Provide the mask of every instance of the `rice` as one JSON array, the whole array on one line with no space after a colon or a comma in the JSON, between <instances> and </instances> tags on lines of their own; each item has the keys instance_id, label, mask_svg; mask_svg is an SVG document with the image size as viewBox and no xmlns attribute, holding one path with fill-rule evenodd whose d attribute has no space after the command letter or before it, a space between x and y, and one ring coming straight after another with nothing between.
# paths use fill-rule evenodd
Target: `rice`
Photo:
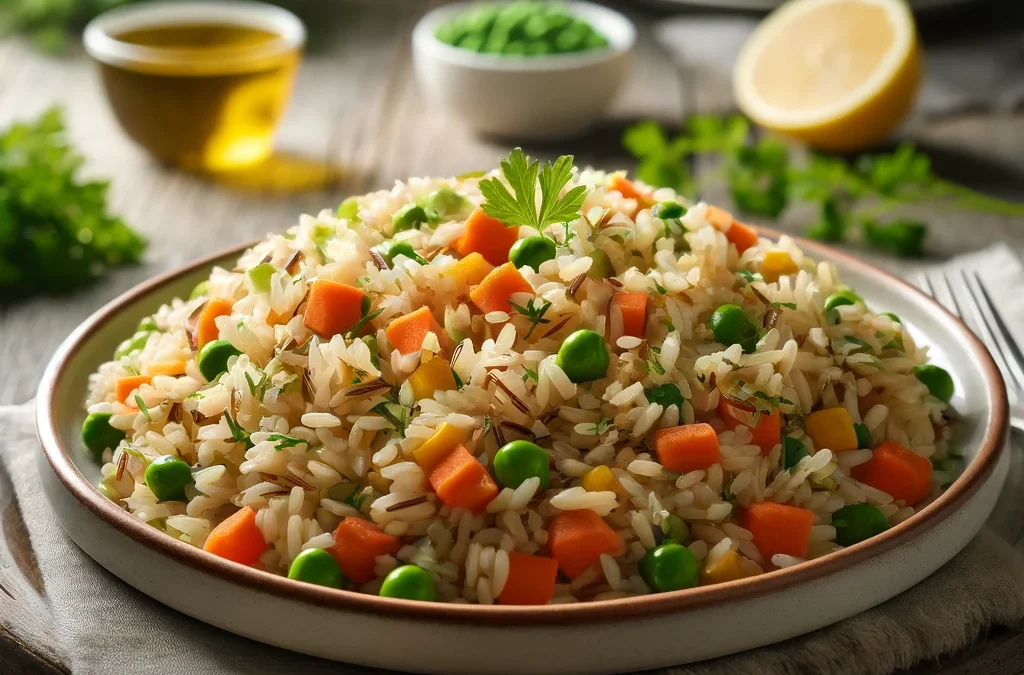
<instances>
[{"instance_id":1,"label":"rice","mask_svg":"<svg viewBox=\"0 0 1024 675\"><path fill-rule=\"evenodd\" d=\"M138 349L104 364L91 377L86 407L127 436L116 448L102 449L102 489L131 513L180 540L201 547L221 522L246 507L267 549L248 562L281 576L307 550L334 550L353 522L378 529L393 542L372 557L372 570L345 581L347 590L377 593L387 575L401 565L417 565L433 578L438 602L500 603L522 555L558 558L562 571L549 595L553 604L651 593L639 561L674 536L717 581L794 565L839 549L834 512L866 501L893 525L908 519L933 496L890 494L863 472L884 442L948 465L946 409L912 373L928 357L901 325L857 302L824 311L825 299L844 288L832 264L808 259L788 236L737 249L730 214L660 188L656 198L684 206L680 221L659 221L645 204L610 187L621 179L599 171L574 169L564 191L585 185L580 213L567 223L520 231L519 237L543 235L555 241L556 257L522 271L507 302L492 304L471 294L461 248L471 210L483 202L479 178L415 179L357 198L357 218L322 212L252 247L230 269L212 269L204 295L154 308L155 329ZM742 514L767 503L808 512L807 549L761 554L757 526L742 527ZM370 309L360 330L323 331L309 310L315 289L334 283L365 293ZM558 353L568 336L583 328L605 337L610 365L595 379L575 382ZM831 407L868 430L871 447L853 449L805 430L805 416ZM565 522L596 516L606 545L581 568L566 569ZM756 346L718 343L709 317L726 304L739 305L758 331ZM195 348L199 317L238 352L210 382L204 377ZM445 489L435 463L450 459L456 443L463 448L459 466L483 485L483 501L465 502ZM180 458L192 471L182 493L158 495L146 482L146 469L160 457ZM394 233L393 217L402 208L440 193L456 195L439 220ZM500 467L502 445L523 440L539 445L550 461L512 478ZM697 459L662 440L678 426L698 424L716 449ZM426 307L434 322L397 349L401 337L389 329ZM369 252L391 237L412 247L422 261ZM615 298L617 293L647 294L643 313L630 319ZM764 265L768 253L787 255L797 271L775 277ZM265 263L275 268L266 288L247 271ZM119 381L138 375L127 397L118 397ZM172 361L179 376L161 375Z\"/></svg>"}]
</instances>

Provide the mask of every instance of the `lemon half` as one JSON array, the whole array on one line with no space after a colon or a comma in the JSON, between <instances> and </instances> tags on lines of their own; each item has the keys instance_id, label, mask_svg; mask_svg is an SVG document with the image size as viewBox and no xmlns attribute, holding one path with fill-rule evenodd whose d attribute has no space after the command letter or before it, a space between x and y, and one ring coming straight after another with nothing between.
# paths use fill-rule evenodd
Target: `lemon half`
<instances>
[{"instance_id":1,"label":"lemon half","mask_svg":"<svg viewBox=\"0 0 1024 675\"><path fill-rule=\"evenodd\" d=\"M737 102L744 113L760 125L797 138L824 150L851 151L877 144L898 127L913 107L923 65L913 17L905 0L792 0L764 20L746 42L735 65L734 86Z\"/></svg>"}]
</instances>

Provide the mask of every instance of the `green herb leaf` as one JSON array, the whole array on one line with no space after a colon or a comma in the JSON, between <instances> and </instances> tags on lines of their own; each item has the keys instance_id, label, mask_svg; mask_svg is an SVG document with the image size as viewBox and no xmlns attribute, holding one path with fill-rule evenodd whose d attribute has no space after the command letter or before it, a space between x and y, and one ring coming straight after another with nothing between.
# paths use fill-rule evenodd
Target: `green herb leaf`
<instances>
[{"instance_id":1,"label":"green herb leaf","mask_svg":"<svg viewBox=\"0 0 1024 675\"><path fill-rule=\"evenodd\" d=\"M527 382L531 380L535 382L539 382L539 377L537 371L524 366L524 374L522 378L523 382Z\"/></svg>"},{"instance_id":2,"label":"green herb leaf","mask_svg":"<svg viewBox=\"0 0 1024 675\"><path fill-rule=\"evenodd\" d=\"M864 223L864 233L865 241L875 247L902 257L921 257L924 253L924 243L927 236L928 226L922 222L906 219L896 219L883 224L870 221Z\"/></svg>"},{"instance_id":3,"label":"green herb leaf","mask_svg":"<svg viewBox=\"0 0 1024 675\"><path fill-rule=\"evenodd\" d=\"M365 315L350 328L343 336L347 339L354 339L368 323L380 315L385 310L382 308Z\"/></svg>"},{"instance_id":4,"label":"green herb leaf","mask_svg":"<svg viewBox=\"0 0 1024 675\"><path fill-rule=\"evenodd\" d=\"M134 399L139 409L148 421L152 421L151 413L143 398L138 394L134 395Z\"/></svg>"},{"instance_id":5,"label":"green herb leaf","mask_svg":"<svg viewBox=\"0 0 1024 675\"><path fill-rule=\"evenodd\" d=\"M576 186L560 198L560 190L571 180L573 156L569 155L559 157L554 163L541 166L539 162L533 161L519 148L515 148L501 164L502 174L515 194L510 192L498 178L492 178L480 181L479 187L486 200L483 206L483 212L509 226L530 226L539 231L549 225L573 219L577 216L586 194L586 186ZM539 176L541 191L541 200L539 213L536 204L536 188Z\"/></svg>"},{"instance_id":6,"label":"green herb leaf","mask_svg":"<svg viewBox=\"0 0 1024 675\"><path fill-rule=\"evenodd\" d=\"M524 339L529 339L537 327L542 324L550 323L550 319L543 319L544 315L552 305L551 301L546 301L539 307L535 305L536 298L531 298L525 307L516 304L510 301L508 304L519 314L524 316L530 321L531 325Z\"/></svg>"},{"instance_id":7,"label":"green herb leaf","mask_svg":"<svg viewBox=\"0 0 1024 675\"><path fill-rule=\"evenodd\" d=\"M268 436L266 440L275 442L275 451L296 447L303 444L309 444L306 440L278 433L273 433Z\"/></svg>"}]
</instances>

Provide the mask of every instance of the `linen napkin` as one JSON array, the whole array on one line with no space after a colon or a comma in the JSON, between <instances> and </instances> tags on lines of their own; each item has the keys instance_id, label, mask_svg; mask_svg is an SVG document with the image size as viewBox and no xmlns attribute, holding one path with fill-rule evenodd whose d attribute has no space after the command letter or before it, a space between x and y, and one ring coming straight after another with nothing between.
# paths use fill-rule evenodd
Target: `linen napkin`
<instances>
[{"instance_id":1,"label":"linen napkin","mask_svg":"<svg viewBox=\"0 0 1024 675\"><path fill-rule=\"evenodd\" d=\"M158 673L162 675L221 673L362 673L370 669L327 661L266 646L209 626L157 603L107 573L77 548L63 532L40 490L35 460L40 448L35 434L32 403L0 410L0 675L11 673ZM1024 621L1024 512L1018 496L1024 484L1024 452L1015 447L1007 486L984 530L961 553L925 581L893 599L850 619L801 637L729 657L659 671L665 675L792 675L798 673L841 673L845 675L881 675L963 649L994 626L1019 627ZM1005 246L999 245L951 261L952 268L978 268L1020 336L1024 327L1024 298L1013 294L1024 286L1024 267Z\"/></svg>"}]
</instances>

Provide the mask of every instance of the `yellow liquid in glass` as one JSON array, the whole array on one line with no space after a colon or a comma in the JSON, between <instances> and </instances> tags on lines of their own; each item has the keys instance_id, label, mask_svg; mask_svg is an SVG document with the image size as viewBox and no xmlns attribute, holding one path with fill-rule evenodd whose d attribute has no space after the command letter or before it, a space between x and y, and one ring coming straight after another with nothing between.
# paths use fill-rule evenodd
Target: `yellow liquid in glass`
<instances>
[{"instance_id":1,"label":"yellow liquid in glass","mask_svg":"<svg viewBox=\"0 0 1024 675\"><path fill-rule=\"evenodd\" d=\"M123 32L113 37L120 42L152 49L159 58L147 60L144 56L118 64L101 63L102 78L117 119L130 137L161 160L190 170L220 172L252 166L271 154L273 135L288 100L301 54L298 49L277 48L281 36L269 31L241 25L199 23L150 27Z\"/></svg>"}]
</instances>

